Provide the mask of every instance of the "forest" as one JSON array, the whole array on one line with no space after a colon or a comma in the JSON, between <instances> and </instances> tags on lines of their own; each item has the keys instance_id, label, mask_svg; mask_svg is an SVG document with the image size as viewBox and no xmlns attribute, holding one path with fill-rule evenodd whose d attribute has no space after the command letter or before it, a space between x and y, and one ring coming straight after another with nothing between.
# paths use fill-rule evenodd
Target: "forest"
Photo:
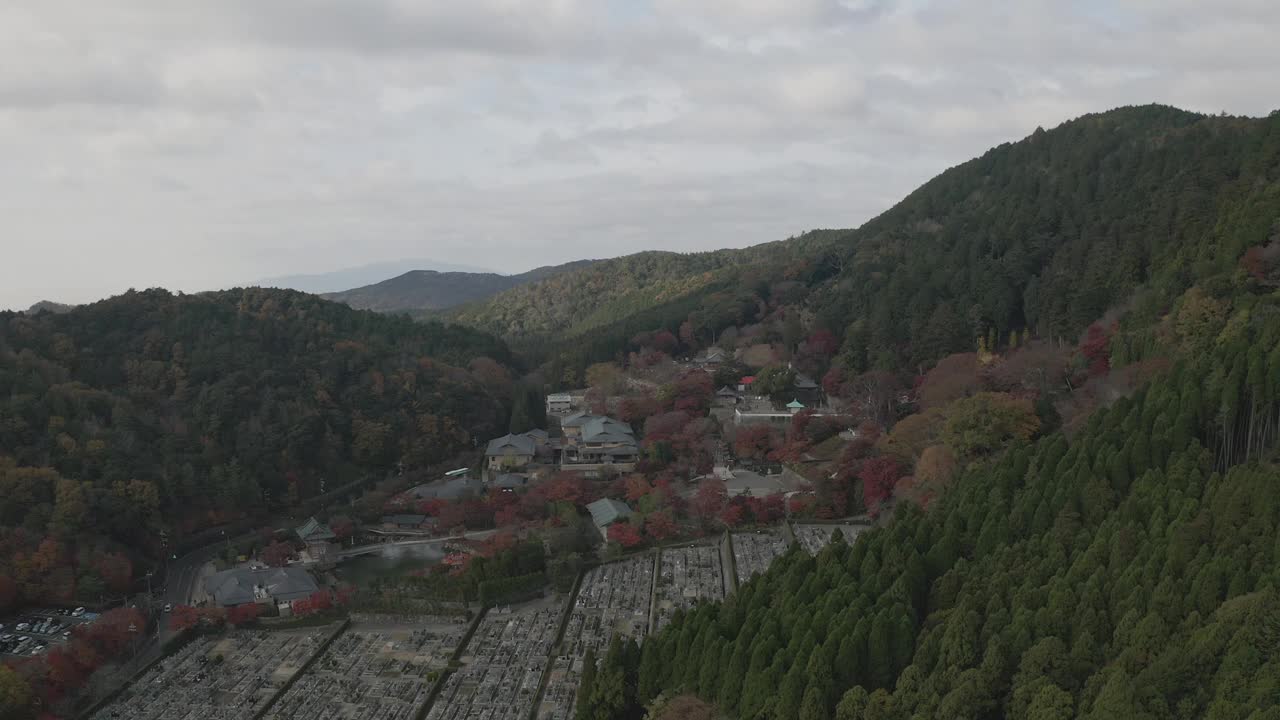
<instances>
[{"instance_id":1,"label":"forest","mask_svg":"<svg viewBox=\"0 0 1280 720\"><path fill-rule=\"evenodd\" d=\"M161 553L165 538L174 544L204 528L297 505L308 498L362 479L379 479L394 468L422 468L450 457L506 427L513 359L503 342L473 330L358 311L297 292L252 289L179 296L160 290L129 293L62 314L0 314L0 584L0 610L30 598L65 602L88 601L129 591L136 576Z\"/></svg>"},{"instance_id":2,"label":"forest","mask_svg":"<svg viewBox=\"0 0 1280 720\"><path fill-rule=\"evenodd\" d=\"M840 340L823 385L888 420L868 459L860 460L861 504L896 496L891 519L851 543L836 542L814 558L797 548L721 604L703 604L639 646L618 642L603 660L579 709L579 718L668 717L666 705L712 707L729 717L813 720L1199 718L1257 720L1280 715L1280 332L1280 115L1261 120L1205 117L1164 108L1133 108L1082 118L948 171L819 260L840 271L813 286L798 306L810 313L812 326ZM898 412L879 387L918 366L912 411ZM948 481L922 494L916 484L941 469Z\"/></svg>"},{"instance_id":3,"label":"forest","mask_svg":"<svg viewBox=\"0 0 1280 720\"><path fill-rule=\"evenodd\" d=\"M1000 455L972 463L927 511L913 503L899 503L892 521L849 544L838 540L814 558L797 548L722 604L703 604L636 648L621 643L604 659L579 718L638 718L645 707L682 695L696 695L734 718L901 720L938 717L1049 720L1076 718L1280 718L1280 473L1275 464L1280 406L1280 294L1247 280L1219 323L1183 340L1188 348L1154 382L1093 415L1070 441L1060 432L1012 443Z\"/></svg>"}]
</instances>

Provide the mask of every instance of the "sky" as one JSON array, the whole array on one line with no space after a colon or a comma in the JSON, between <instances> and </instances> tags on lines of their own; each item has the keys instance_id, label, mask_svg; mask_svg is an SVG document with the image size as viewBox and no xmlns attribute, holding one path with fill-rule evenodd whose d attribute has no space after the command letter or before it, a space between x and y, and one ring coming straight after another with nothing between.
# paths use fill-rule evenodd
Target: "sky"
<instances>
[{"instance_id":1,"label":"sky","mask_svg":"<svg viewBox=\"0 0 1280 720\"><path fill-rule=\"evenodd\" d=\"M1275 73L1280 64L1280 4L1271 0L960 1L788 0L141 0L2 0L0 21L0 308L22 308L39 299L81 303L137 287L196 291L415 257L514 273L545 264L657 249L685 251L746 246L818 228L856 227L947 167L1080 114L1156 101L1206 113L1264 115L1278 107Z\"/></svg>"}]
</instances>

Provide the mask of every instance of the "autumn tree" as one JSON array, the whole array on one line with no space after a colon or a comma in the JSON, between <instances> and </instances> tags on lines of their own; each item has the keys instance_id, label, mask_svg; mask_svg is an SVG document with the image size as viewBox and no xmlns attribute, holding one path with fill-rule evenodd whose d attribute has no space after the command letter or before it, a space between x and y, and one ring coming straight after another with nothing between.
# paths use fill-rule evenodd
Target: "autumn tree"
<instances>
[{"instance_id":1,"label":"autumn tree","mask_svg":"<svg viewBox=\"0 0 1280 720\"><path fill-rule=\"evenodd\" d=\"M264 563L273 567L284 567L288 562L294 551L292 545L288 543L278 541L274 541L262 550L261 556Z\"/></svg>"},{"instance_id":2,"label":"autumn tree","mask_svg":"<svg viewBox=\"0 0 1280 720\"><path fill-rule=\"evenodd\" d=\"M1039 428L1039 421L1032 403L1025 399L1018 399L1003 393L981 393L956 402L946 410L948 417L942 432L942 439L960 458L969 459L991 453L1004 447L1010 442L1029 440Z\"/></svg>"},{"instance_id":3,"label":"autumn tree","mask_svg":"<svg viewBox=\"0 0 1280 720\"><path fill-rule=\"evenodd\" d=\"M863 501L870 512L876 513L880 507L892 494L894 486L903 473L902 467L896 458L886 455L872 458L863 463L859 476L863 484Z\"/></svg>"}]
</instances>

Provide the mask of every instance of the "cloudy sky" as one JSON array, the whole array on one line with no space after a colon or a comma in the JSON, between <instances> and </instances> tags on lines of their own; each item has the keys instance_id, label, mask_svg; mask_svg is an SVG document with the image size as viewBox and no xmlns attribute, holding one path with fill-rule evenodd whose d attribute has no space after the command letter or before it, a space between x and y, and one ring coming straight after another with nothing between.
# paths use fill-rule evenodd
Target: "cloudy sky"
<instances>
[{"instance_id":1,"label":"cloudy sky","mask_svg":"<svg viewBox=\"0 0 1280 720\"><path fill-rule=\"evenodd\" d=\"M817 227L857 226L941 170L997 144L1090 111L1157 101L1206 112L1263 115L1280 105L1274 77L1280 61L1280 3L1269 0L922 2L859 0L544 0L2 0L0 9L0 308L24 306L40 298L80 302L138 286L201 290L291 273L318 272L402 258L426 258L511 272L576 258L613 256L644 249L694 250L758 243Z\"/></svg>"}]
</instances>

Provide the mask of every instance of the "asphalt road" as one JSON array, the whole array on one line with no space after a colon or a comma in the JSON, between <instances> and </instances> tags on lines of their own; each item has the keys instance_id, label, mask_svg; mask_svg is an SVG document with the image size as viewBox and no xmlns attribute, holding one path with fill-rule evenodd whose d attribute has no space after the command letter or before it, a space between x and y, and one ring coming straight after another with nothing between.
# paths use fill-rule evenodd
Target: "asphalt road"
<instances>
[{"instance_id":1,"label":"asphalt road","mask_svg":"<svg viewBox=\"0 0 1280 720\"><path fill-rule=\"evenodd\" d=\"M217 557L224 547L221 543L198 549L170 562L167 572L167 580L162 602L174 606L190 604L192 593L196 588L201 566ZM174 634L169 628L167 614L162 614L160 621L160 638L162 642Z\"/></svg>"}]
</instances>

